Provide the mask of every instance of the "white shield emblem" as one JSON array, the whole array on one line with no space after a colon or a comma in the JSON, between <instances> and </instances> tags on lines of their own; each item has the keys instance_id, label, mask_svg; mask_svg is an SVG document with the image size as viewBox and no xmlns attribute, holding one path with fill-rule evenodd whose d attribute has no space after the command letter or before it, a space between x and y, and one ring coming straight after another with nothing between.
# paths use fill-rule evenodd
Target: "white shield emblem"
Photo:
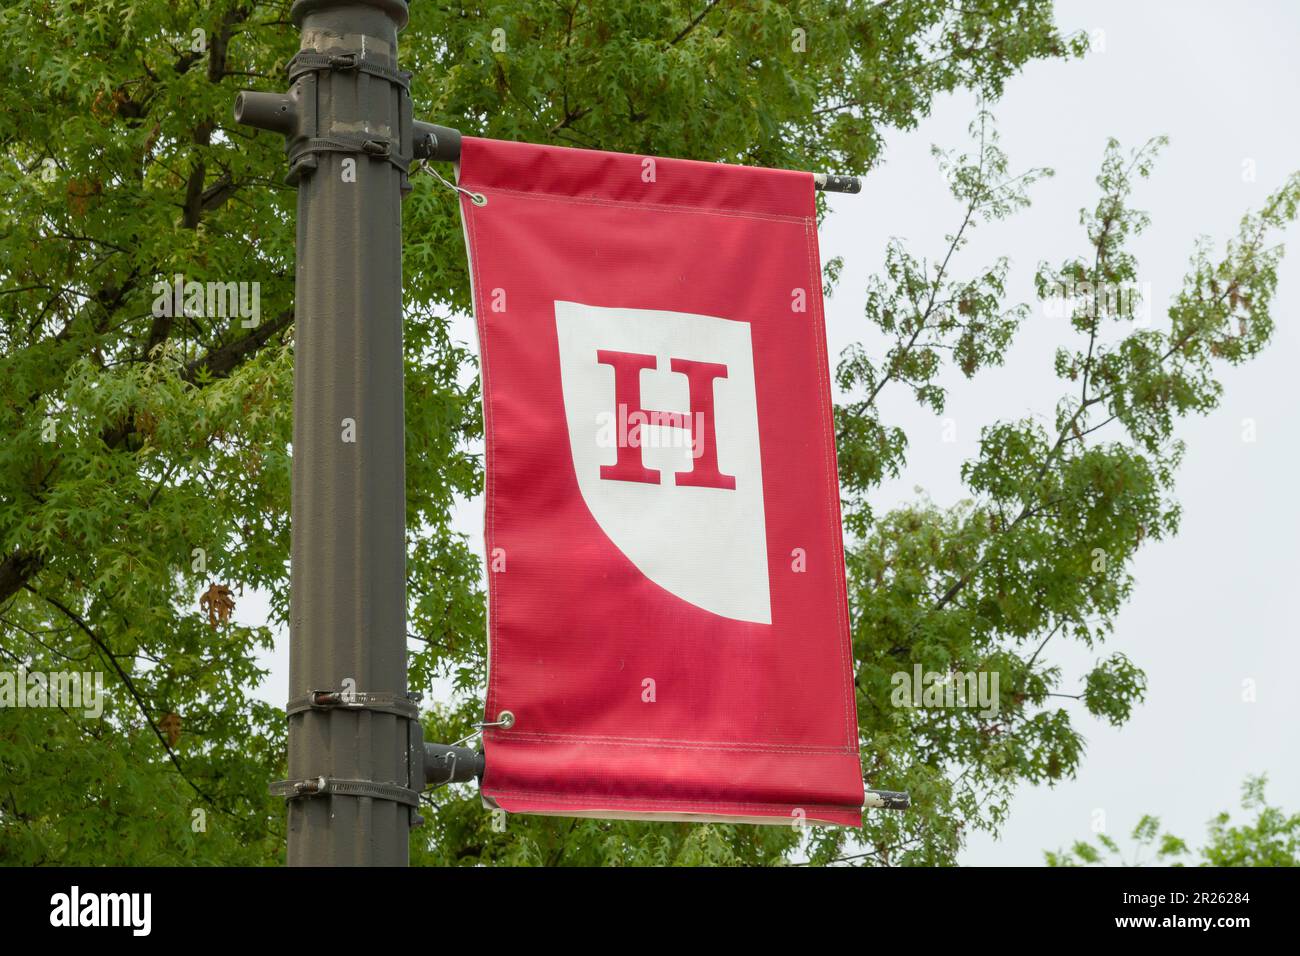
<instances>
[{"instance_id":1,"label":"white shield emblem","mask_svg":"<svg viewBox=\"0 0 1300 956\"><path fill-rule=\"evenodd\" d=\"M750 326L745 322L682 312L597 307L556 300L555 311L564 404L574 468L584 502L603 531L648 579L688 603L733 620L771 624L771 613L759 435ZM617 401L616 376L623 375L623 397L633 396L640 401Z\"/></svg>"}]
</instances>

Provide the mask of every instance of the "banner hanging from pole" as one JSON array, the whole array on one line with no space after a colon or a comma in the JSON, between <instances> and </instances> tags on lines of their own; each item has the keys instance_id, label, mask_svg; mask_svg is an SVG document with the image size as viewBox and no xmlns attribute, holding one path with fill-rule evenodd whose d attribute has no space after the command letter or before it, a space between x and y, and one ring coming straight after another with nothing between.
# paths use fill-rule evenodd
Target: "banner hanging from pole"
<instances>
[{"instance_id":1,"label":"banner hanging from pole","mask_svg":"<svg viewBox=\"0 0 1300 956\"><path fill-rule=\"evenodd\" d=\"M489 676L486 704L484 799L508 811L574 816L789 824L797 819L859 827L863 802L829 375L811 174L464 138L458 175L480 345L487 465L485 520L489 594Z\"/></svg>"}]
</instances>

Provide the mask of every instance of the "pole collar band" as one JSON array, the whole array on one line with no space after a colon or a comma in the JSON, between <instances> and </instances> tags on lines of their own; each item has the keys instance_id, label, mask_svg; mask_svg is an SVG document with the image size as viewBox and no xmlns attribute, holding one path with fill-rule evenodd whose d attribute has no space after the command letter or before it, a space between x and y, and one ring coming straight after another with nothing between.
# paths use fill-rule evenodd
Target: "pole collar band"
<instances>
[{"instance_id":1,"label":"pole collar band","mask_svg":"<svg viewBox=\"0 0 1300 956\"><path fill-rule=\"evenodd\" d=\"M300 780L284 780L271 783L269 789L271 794L291 800L319 796L337 795L388 800L416 808L419 803L419 793L402 785L365 780L319 776Z\"/></svg>"},{"instance_id":2,"label":"pole collar band","mask_svg":"<svg viewBox=\"0 0 1300 956\"><path fill-rule=\"evenodd\" d=\"M286 715L290 716L310 710L366 710L392 714L414 720L418 719L420 694L400 694L384 692L356 692L324 690L317 690L290 700L286 705Z\"/></svg>"}]
</instances>

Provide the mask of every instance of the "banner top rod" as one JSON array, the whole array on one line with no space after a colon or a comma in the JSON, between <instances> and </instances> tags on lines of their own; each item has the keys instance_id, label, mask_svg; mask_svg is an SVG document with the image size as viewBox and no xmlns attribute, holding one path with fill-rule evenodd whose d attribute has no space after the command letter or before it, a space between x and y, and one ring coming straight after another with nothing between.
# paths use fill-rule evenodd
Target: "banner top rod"
<instances>
[{"instance_id":1,"label":"banner top rod","mask_svg":"<svg viewBox=\"0 0 1300 956\"><path fill-rule=\"evenodd\" d=\"M439 161L457 162L460 158L461 144L461 134L457 129L416 121L413 124L415 141L414 153L417 158ZM857 194L861 191L861 180L857 177L823 173L813 173L816 191Z\"/></svg>"}]
</instances>

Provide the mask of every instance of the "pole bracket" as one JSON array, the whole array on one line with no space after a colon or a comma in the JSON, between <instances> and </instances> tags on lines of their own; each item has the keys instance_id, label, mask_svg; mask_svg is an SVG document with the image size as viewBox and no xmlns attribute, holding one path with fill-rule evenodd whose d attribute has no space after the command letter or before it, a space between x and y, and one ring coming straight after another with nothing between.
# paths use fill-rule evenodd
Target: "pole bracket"
<instances>
[{"instance_id":1,"label":"pole bracket","mask_svg":"<svg viewBox=\"0 0 1300 956\"><path fill-rule=\"evenodd\" d=\"M324 54L311 47L296 54L288 63L289 93L279 94L244 91L235 99L235 121L284 135L288 167L286 183L293 186L319 166L318 154L332 152L349 154L387 161L400 172L402 194L411 190L408 177L414 154L412 107L409 88L412 74L355 51ZM318 104L323 73L362 73L390 83L398 94L396 113L374 127L362 122L321 126Z\"/></svg>"},{"instance_id":2,"label":"pole bracket","mask_svg":"<svg viewBox=\"0 0 1300 956\"><path fill-rule=\"evenodd\" d=\"M437 777L437 770L445 770L447 782L473 778L474 771L482 773L481 760L477 765L471 760L462 758L460 770L455 755L448 762L437 746L432 756L424 743L418 703L423 697L418 693L366 692L345 689L341 690L315 690L290 700L285 707L287 717L307 712L360 711L390 714L405 719L406 755L404 774L409 785L323 776L294 780L283 780L270 784L270 793L288 800L329 794L390 800L411 807L411 827L417 827L424 821L417 812L421 790L428 785L431 771ZM427 768L427 760L444 759L444 767Z\"/></svg>"},{"instance_id":3,"label":"pole bracket","mask_svg":"<svg viewBox=\"0 0 1300 956\"><path fill-rule=\"evenodd\" d=\"M388 800L412 807L419 807L419 795L416 791L397 784L355 779L336 778L321 776L313 778L277 781L270 784L270 794L291 800L317 796L340 795Z\"/></svg>"}]
</instances>

